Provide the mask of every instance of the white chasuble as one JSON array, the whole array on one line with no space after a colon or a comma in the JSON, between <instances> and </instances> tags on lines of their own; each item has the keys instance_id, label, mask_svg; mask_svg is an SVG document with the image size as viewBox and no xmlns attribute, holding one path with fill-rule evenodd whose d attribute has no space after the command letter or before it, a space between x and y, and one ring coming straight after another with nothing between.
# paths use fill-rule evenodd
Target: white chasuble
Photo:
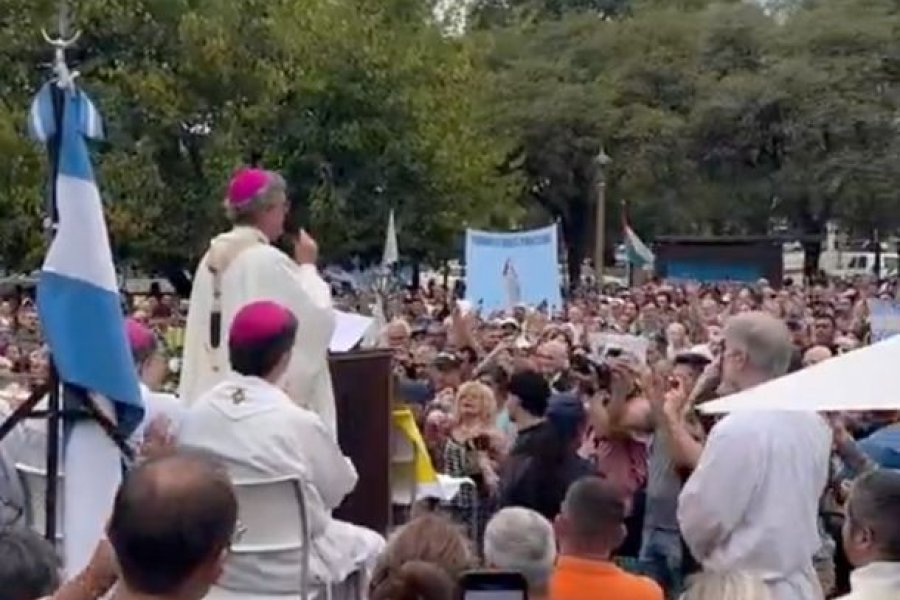
<instances>
[{"instance_id":1,"label":"white chasuble","mask_svg":"<svg viewBox=\"0 0 900 600\"><path fill-rule=\"evenodd\" d=\"M233 319L238 310L248 303L261 300L275 301L290 309L298 320L299 324L291 361L281 386L294 402L318 414L326 425L332 437L336 438L336 418L331 380L327 362L328 347L335 327L335 319L329 285L319 276L315 265L299 265L271 244L258 229L240 226L215 238L199 266L194 280L185 335L185 348L180 383L180 397L189 405L224 379L230 371L228 357L228 333ZM214 306L215 279L210 267L211 262L220 265L219 274L221 321L218 346L214 348L211 339L211 316Z\"/></svg>"},{"instance_id":2,"label":"white chasuble","mask_svg":"<svg viewBox=\"0 0 900 600\"><path fill-rule=\"evenodd\" d=\"M350 460L345 457L318 415L293 403L281 389L261 379L231 374L229 378L193 402L183 420L179 440L181 445L211 452L226 464L233 481L269 479L288 476L299 478L306 498L311 536L311 575L313 584L339 583L358 570L369 571L384 546L384 539L373 531L333 519L331 513L355 487L358 477ZM300 562L299 550L251 555L231 555L226 562L224 574L218 583L221 587L239 592L263 594L297 593Z\"/></svg>"}]
</instances>

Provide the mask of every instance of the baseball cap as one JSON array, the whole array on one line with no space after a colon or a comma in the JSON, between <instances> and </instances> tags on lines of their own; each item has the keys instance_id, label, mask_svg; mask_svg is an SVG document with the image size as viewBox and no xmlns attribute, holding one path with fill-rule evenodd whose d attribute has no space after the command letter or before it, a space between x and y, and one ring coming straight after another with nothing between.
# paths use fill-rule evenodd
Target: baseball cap
<instances>
[{"instance_id":1,"label":"baseball cap","mask_svg":"<svg viewBox=\"0 0 900 600\"><path fill-rule=\"evenodd\" d=\"M577 435L580 431L587 418L587 414L584 404L574 393L557 393L551 397L546 414L546 418L563 437L570 439Z\"/></svg>"},{"instance_id":2,"label":"baseball cap","mask_svg":"<svg viewBox=\"0 0 900 600\"><path fill-rule=\"evenodd\" d=\"M460 359L454 354L446 352L440 352L434 359L432 365L440 371L447 371L455 369L460 366Z\"/></svg>"}]
</instances>

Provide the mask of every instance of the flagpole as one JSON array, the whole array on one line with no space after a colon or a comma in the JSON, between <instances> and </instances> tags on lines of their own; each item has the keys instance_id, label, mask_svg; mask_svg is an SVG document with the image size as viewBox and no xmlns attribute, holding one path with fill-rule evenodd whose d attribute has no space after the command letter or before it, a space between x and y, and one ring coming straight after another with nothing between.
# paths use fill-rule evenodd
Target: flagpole
<instances>
[{"instance_id":1,"label":"flagpole","mask_svg":"<svg viewBox=\"0 0 900 600\"><path fill-rule=\"evenodd\" d=\"M47 418L46 468L44 472L45 520L45 536L55 546L57 541L59 494L60 450L63 445L75 441L79 431L78 426L74 427L71 438L64 439L61 428L68 419L79 419L86 417L98 425L127 460L134 454L127 444L126 434L116 429L116 423L104 413L85 389L64 383L52 351L52 341L48 337L51 347L49 377L45 384L32 387L31 396L0 424L0 441L26 419ZM68 29L68 15L64 1L59 6L59 36L53 39L42 29L43 38L54 50L53 70L54 78L38 91L29 114L29 127L34 138L47 146L48 158L52 179L45 206L47 212L44 223L49 249L55 242L55 233L59 227L57 197L61 171L60 156L67 139L63 122L78 73L69 70L65 58L65 51L80 37L77 33L69 39L65 39ZM73 540L84 541L73 533L77 531L82 534L95 524L81 519L84 515L75 515L66 531L65 548L67 569L76 558L84 562L77 565L78 570L86 563L94 546L84 548L83 556L77 556L78 552L70 552ZM38 283L38 310L44 320L40 291L45 282L43 278ZM43 397L48 397L47 410L34 410ZM77 410L70 410L63 404L70 398L79 405ZM35 515L24 513L26 521L33 523ZM76 477L68 470L66 481L71 483ZM82 435L78 440L83 444L92 440ZM67 515L72 511L73 503L66 503ZM44 300L53 299L59 298L50 293ZM81 475L87 471L81 463Z\"/></svg>"},{"instance_id":2,"label":"flagpole","mask_svg":"<svg viewBox=\"0 0 900 600\"><path fill-rule=\"evenodd\" d=\"M58 218L58 181L65 112L65 91L77 75L69 71L65 57L65 51L78 40L79 32L69 39L69 13L65 0L59 0L57 19L57 38L52 38L42 29L43 38L54 50L53 70L56 76L56 81L51 90L51 96L55 131L48 144L49 161L51 172L51 187L49 191L44 226L47 246L52 242ZM45 513L45 539L55 544L56 539L59 486L59 464L61 441L62 411L59 374L51 353L49 357L47 424Z\"/></svg>"}]
</instances>

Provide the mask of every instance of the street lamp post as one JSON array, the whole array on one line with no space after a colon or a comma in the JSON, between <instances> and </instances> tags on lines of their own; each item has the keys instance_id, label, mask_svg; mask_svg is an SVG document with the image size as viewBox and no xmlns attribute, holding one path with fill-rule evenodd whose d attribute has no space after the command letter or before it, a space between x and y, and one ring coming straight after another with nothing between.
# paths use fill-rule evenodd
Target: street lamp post
<instances>
[{"instance_id":1,"label":"street lamp post","mask_svg":"<svg viewBox=\"0 0 900 600\"><path fill-rule=\"evenodd\" d=\"M597 167L597 199L595 221L595 227L594 270L598 286L602 288L603 282L605 238L605 225L606 199L605 194L606 190L605 169L612 161L602 148L595 159Z\"/></svg>"}]
</instances>

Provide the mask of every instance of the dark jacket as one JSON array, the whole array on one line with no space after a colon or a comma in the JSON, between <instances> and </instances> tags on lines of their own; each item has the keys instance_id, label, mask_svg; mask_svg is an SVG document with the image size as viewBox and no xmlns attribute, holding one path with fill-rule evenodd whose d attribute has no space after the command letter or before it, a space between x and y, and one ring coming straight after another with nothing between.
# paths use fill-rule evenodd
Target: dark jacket
<instances>
[{"instance_id":1,"label":"dark jacket","mask_svg":"<svg viewBox=\"0 0 900 600\"><path fill-rule=\"evenodd\" d=\"M595 474L590 462L578 456L572 443L548 422L543 422L519 433L513 448L500 473L500 507L519 506L532 509L551 520L559 513L562 502L570 484L579 478Z\"/></svg>"}]
</instances>

